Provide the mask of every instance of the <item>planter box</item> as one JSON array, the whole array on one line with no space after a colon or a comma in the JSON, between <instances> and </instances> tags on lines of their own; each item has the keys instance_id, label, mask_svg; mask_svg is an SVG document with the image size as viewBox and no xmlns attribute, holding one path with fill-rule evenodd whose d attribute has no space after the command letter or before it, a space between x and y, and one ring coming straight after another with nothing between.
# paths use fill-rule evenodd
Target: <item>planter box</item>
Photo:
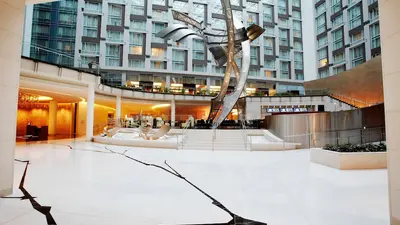
<instances>
[{"instance_id":1,"label":"planter box","mask_svg":"<svg viewBox=\"0 0 400 225\"><path fill-rule=\"evenodd\" d=\"M319 149L310 149L310 161L316 163L335 168L342 170L368 169L382 169L387 168L387 152L363 152L345 153L341 153L327 150Z\"/></svg>"}]
</instances>

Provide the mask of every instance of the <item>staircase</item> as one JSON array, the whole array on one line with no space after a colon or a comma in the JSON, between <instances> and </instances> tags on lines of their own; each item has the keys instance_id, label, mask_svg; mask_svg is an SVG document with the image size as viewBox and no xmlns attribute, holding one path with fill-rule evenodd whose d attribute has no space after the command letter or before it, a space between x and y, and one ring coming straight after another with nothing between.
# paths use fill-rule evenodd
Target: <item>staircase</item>
<instances>
[{"instance_id":1,"label":"staircase","mask_svg":"<svg viewBox=\"0 0 400 225\"><path fill-rule=\"evenodd\" d=\"M195 130L188 130L184 139L179 145L179 150L197 150L232 151L247 151L248 149L247 141L245 141L245 137L247 140L247 135L244 130Z\"/></svg>"}]
</instances>

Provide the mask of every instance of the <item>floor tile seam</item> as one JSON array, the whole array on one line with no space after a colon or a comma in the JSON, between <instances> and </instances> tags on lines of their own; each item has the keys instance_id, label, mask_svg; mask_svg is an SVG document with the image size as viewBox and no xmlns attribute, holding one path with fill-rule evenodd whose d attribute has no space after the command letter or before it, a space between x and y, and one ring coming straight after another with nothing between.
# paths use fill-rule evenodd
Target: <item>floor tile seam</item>
<instances>
[{"instance_id":1,"label":"floor tile seam","mask_svg":"<svg viewBox=\"0 0 400 225\"><path fill-rule=\"evenodd\" d=\"M14 218L2 224L3 225L9 224L11 222L15 220L25 216L31 214L35 213L34 209L30 210L29 210L21 215Z\"/></svg>"}]
</instances>

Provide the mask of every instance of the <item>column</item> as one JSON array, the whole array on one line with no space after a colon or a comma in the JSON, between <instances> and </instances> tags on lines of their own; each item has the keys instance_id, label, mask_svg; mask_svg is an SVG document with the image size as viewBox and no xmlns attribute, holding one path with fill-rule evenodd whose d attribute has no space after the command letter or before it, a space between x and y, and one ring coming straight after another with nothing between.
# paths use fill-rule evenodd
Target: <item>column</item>
<instances>
[{"instance_id":1,"label":"column","mask_svg":"<svg viewBox=\"0 0 400 225\"><path fill-rule=\"evenodd\" d=\"M94 133L93 131L94 121L94 104L95 94L94 83L93 85L92 83L88 85L88 89L87 106L86 125L86 141L91 141Z\"/></svg>"},{"instance_id":2,"label":"column","mask_svg":"<svg viewBox=\"0 0 400 225\"><path fill-rule=\"evenodd\" d=\"M125 86L127 81L127 76L126 72L123 72L121 76L121 82L122 84L120 85Z\"/></svg>"},{"instance_id":3,"label":"column","mask_svg":"<svg viewBox=\"0 0 400 225\"><path fill-rule=\"evenodd\" d=\"M115 118L117 122L117 125L119 125L119 121L121 117L121 96L117 96L116 99L116 109Z\"/></svg>"},{"instance_id":4,"label":"column","mask_svg":"<svg viewBox=\"0 0 400 225\"><path fill-rule=\"evenodd\" d=\"M175 127L175 119L176 121L175 114L175 100L171 100L171 127Z\"/></svg>"},{"instance_id":5,"label":"column","mask_svg":"<svg viewBox=\"0 0 400 225\"><path fill-rule=\"evenodd\" d=\"M382 50L382 66L383 76L384 96L385 110L386 132L388 171L389 197L391 225L400 225L400 141L398 137L400 131L400 105L398 99L400 92L399 86L400 82L400 65L398 61L400 57L399 45L400 41L400 23L396 22L400 20L400 14L397 12L400 7L400 0L386 0L384 1L379 1L381 42Z\"/></svg>"},{"instance_id":6,"label":"column","mask_svg":"<svg viewBox=\"0 0 400 225\"><path fill-rule=\"evenodd\" d=\"M16 135L16 122L19 80L20 72L22 39L24 16L25 0L0 0L0 95L2 98L3 106L0 111L0 122L1 126L0 133L0 141L1 145L0 154L0 196L10 195L13 191L14 154Z\"/></svg>"},{"instance_id":7,"label":"column","mask_svg":"<svg viewBox=\"0 0 400 225\"><path fill-rule=\"evenodd\" d=\"M171 77L172 76L168 75L166 77L166 88L170 88L170 81Z\"/></svg>"},{"instance_id":8,"label":"column","mask_svg":"<svg viewBox=\"0 0 400 225\"><path fill-rule=\"evenodd\" d=\"M48 129L48 133L50 136L54 136L56 135L56 131L57 113L57 102L55 101L50 101L49 104L49 116Z\"/></svg>"},{"instance_id":9,"label":"column","mask_svg":"<svg viewBox=\"0 0 400 225\"><path fill-rule=\"evenodd\" d=\"M206 82L207 88L207 92L210 93L211 79L210 77L207 77Z\"/></svg>"}]
</instances>

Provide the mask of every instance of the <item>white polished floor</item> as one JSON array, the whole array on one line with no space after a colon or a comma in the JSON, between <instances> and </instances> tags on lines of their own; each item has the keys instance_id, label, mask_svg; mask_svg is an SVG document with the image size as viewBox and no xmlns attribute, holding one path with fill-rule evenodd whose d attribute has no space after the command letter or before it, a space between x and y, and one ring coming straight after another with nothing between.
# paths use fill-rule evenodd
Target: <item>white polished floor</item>
<instances>
[{"instance_id":1,"label":"white polished floor","mask_svg":"<svg viewBox=\"0 0 400 225\"><path fill-rule=\"evenodd\" d=\"M237 152L183 151L130 148L126 154L149 163L163 164L165 160L188 179L221 202L233 212L243 217L268 223L268 225L389 225L389 216L386 170L348 171L341 171L308 162L310 153L306 150L279 152ZM24 187L36 198L40 204L52 206L52 213L58 225L112 225L183 224L225 222L231 219L225 212L212 205L210 200L183 181L157 168L147 167L116 154L94 152L86 150L107 151L102 144L64 141L53 144L17 145L16 158L31 161ZM33 209L29 202L16 199L0 199L0 224L15 225L47 225L45 217ZM25 166L23 163L15 162L15 187L14 196L22 196L17 188ZM126 147L108 146L111 150L125 151ZM60 144L69 144L76 150L71 150L68 146Z\"/></svg>"}]
</instances>

